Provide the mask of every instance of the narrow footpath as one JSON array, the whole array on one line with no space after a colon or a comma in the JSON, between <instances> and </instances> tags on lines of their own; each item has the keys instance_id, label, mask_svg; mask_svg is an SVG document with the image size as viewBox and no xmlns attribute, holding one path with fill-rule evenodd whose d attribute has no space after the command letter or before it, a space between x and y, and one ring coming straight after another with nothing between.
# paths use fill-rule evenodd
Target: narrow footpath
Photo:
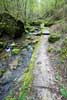
<instances>
[{"instance_id":1,"label":"narrow footpath","mask_svg":"<svg viewBox=\"0 0 67 100\"><path fill-rule=\"evenodd\" d=\"M39 46L37 52L35 61L33 73L34 79L33 78L32 88L34 99L35 100L61 100L61 99L58 92L58 87L56 86L55 79L55 74L54 70L51 65L49 59L47 51L48 45L48 35L42 35L41 38Z\"/></svg>"}]
</instances>

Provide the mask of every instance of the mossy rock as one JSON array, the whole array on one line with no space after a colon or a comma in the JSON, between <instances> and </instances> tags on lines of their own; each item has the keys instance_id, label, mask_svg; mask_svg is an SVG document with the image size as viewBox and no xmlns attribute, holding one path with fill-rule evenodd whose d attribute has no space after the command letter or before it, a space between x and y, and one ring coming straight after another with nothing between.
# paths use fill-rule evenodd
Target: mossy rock
<instances>
[{"instance_id":1,"label":"mossy rock","mask_svg":"<svg viewBox=\"0 0 67 100\"><path fill-rule=\"evenodd\" d=\"M5 72L5 70L0 70L0 77L2 77Z\"/></svg>"},{"instance_id":2,"label":"mossy rock","mask_svg":"<svg viewBox=\"0 0 67 100\"><path fill-rule=\"evenodd\" d=\"M25 30L30 31L30 26L31 28L30 24L26 23L25 28Z\"/></svg>"},{"instance_id":3,"label":"mossy rock","mask_svg":"<svg viewBox=\"0 0 67 100\"><path fill-rule=\"evenodd\" d=\"M47 50L48 53L49 51L49 53L54 49L51 47L50 46Z\"/></svg>"},{"instance_id":4,"label":"mossy rock","mask_svg":"<svg viewBox=\"0 0 67 100\"><path fill-rule=\"evenodd\" d=\"M38 39L35 40L31 42L33 43L34 44L38 43Z\"/></svg>"},{"instance_id":5,"label":"mossy rock","mask_svg":"<svg viewBox=\"0 0 67 100\"><path fill-rule=\"evenodd\" d=\"M20 49L18 48L13 48L12 50L12 54L15 55L19 54Z\"/></svg>"},{"instance_id":6,"label":"mossy rock","mask_svg":"<svg viewBox=\"0 0 67 100\"><path fill-rule=\"evenodd\" d=\"M0 41L0 51L2 51L6 46L8 44L2 41Z\"/></svg>"},{"instance_id":7,"label":"mossy rock","mask_svg":"<svg viewBox=\"0 0 67 100\"><path fill-rule=\"evenodd\" d=\"M54 19L50 18L48 18L43 22L44 24L44 26L49 27L54 24L55 20L54 22Z\"/></svg>"},{"instance_id":8,"label":"mossy rock","mask_svg":"<svg viewBox=\"0 0 67 100\"><path fill-rule=\"evenodd\" d=\"M4 47L4 43L2 42L0 42L0 48L3 48Z\"/></svg>"},{"instance_id":9,"label":"mossy rock","mask_svg":"<svg viewBox=\"0 0 67 100\"><path fill-rule=\"evenodd\" d=\"M13 48L17 46L15 42L14 42L12 43L11 44L12 49Z\"/></svg>"},{"instance_id":10,"label":"mossy rock","mask_svg":"<svg viewBox=\"0 0 67 100\"><path fill-rule=\"evenodd\" d=\"M35 28L33 27L31 27L30 32L34 32L35 30Z\"/></svg>"},{"instance_id":11,"label":"mossy rock","mask_svg":"<svg viewBox=\"0 0 67 100\"><path fill-rule=\"evenodd\" d=\"M15 100L17 99L9 96L4 100Z\"/></svg>"},{"instance_id":12,"label":"mossy rock","mask_svg":"<svg viewBox=\"0 0 67 100\"><path fill-rule=\"evenodd\" d=\"M42 21L40 20L35 20L37 21L32 21L30 24L30 25L35 26L40 26L41 23L42 25Z\"/></svg>"},{"instance_id":13,"label":"mossy rock","mask_svg":"<svg viewBox=\"0 0 67 100\"><path fill-rule=\"evenodd\" d=\"M14 38L19 37L21 36L24 31L24 26L23 22L19 21L20 20L15 20L15 18L9 14L7 13L1 13L0 16L0 31L1 35L5 35L3 34L9 35L9 36Z\"/></svg>"},{"instance_id":14,"label":"mossy rock","mask_svg":"<svg viewBox=\"0 0 67 100\"><path fill-rule=\"evenodd\" d=\"M35 30L36 29L32 26L28 24L25 26L26 33L30 32L34 32Z\"/></svg>"},{"instance_id":15,"label":"mossy rock","mask_svg":"<svg viewBox=\"0 0 67 100\"><path fill-rule=\"evenodd\" d=\"M55 33L56 34L51 34L48 39L49 44L50 43L54 43L60 39L60 35Z\"/></svg>"},{"instance_id":16,"label":"mossy rock","mask_svg":"<svg viewBox=\"0 0 67 100\"><path fill-rule=\"evenodd\" d=\"M50 20L45 20L44 25L44 26L49 27L54 24L54 21Z\"/></svg>"}]
</instances>

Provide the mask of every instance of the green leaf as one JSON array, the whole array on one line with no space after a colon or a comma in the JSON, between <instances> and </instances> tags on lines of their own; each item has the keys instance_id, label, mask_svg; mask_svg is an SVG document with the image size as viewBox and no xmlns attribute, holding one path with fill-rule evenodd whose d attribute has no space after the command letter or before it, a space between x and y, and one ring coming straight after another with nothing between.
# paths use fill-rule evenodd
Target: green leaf
<instances>
[{"instance_id":1,"label":"green leaf","mask_svg":"<svg viewBox=\"0 0 67 100\"><path fill-rule=\"evenodd\" d=\"M61 97L67 98L67 90L66 90L64 85L63 84L60 88L60 94L63 96Z\"/></svg>"}]
</instances>

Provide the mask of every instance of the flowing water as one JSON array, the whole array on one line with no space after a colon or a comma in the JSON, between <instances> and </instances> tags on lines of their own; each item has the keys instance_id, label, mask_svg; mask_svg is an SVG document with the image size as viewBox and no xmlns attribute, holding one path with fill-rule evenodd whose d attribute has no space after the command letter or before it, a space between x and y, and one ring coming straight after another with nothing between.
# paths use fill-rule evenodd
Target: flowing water
<instances>
[{"instance_id":1,"label":"flowing water","mask_svg":"<svg viewBox=\"0 0 67 100\"><path fill-rule=\"evenodd\" d=\"M11 55L10 49L8 50L6 50L6 51L3 55L5 56L6 52L8 53L8 57L6 58L0 58L0 70L5 70L5 74L4 72L3 76L0 77L0 100L4 100L5 96L8 95L9 91L13 88L14 88L14 87L16 83L17 82L21 79L20 78L23 74L25 69L29 63L30 60L32 55L33 50L33 46L31 44L27 44L27 46L26 46L25 47L21 49L20 53L17 55ZM23 45L21 44L20 44L21 46ZM25 44L26 45L26 42Z\"/></svg>"}]
</instances>

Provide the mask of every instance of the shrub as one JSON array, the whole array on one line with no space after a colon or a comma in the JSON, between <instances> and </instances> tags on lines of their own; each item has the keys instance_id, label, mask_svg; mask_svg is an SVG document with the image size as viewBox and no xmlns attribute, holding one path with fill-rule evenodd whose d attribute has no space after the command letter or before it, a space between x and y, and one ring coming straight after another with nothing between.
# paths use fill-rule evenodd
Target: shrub
<instances>
[{"instance_id":1,"label":"shrub","mask_svg":"<svg viewBox=\"0 0 67 100\"><path fill-rule=\"evenodd\" d=\"M53 48L51 47L50 47L46 50L50 53L51 52Z\"/></svg>"},{"instance_id":2,"label":"shrub","mask_svg":"<svg viewBox=\"0 0 67 100\"><path fill-rule=\"evenodd\" d=\"M52 21L45 21L44 26L47 26L48 27L54 24L54 22Z\"/></svg>"},{"instance_id":3,"label":"shrub","mask_svg":"<svg viewBox=\"0 0 67 100\"><path fill-rule=\"evenodd\" d=\"M60 93L62 97L67 98L67 91L64 85L65 84L61 85L60 89Z\"/></svg>"},{"instance_id":4,"label":"shrub","mask_svg":"<svg viewBox=\"0 0 67 100\"><path fill-rule=\"evenodd\" d=\"M44 22L44 26L47 26L48 27L54 24L54 20L50 17L51 18L46 18L46 20Z\"/></svg>"},{"instance_id":5,"label":"shrub","mask_svg":"<svg viewBox=\"0 0 67 100\"><path fill-rule=\"evenodd\" d=\"M48 40L50 43L54 43L60 39L60 35L58 34L51 34L48 39Z\"/></svg>"}]
</instances>

